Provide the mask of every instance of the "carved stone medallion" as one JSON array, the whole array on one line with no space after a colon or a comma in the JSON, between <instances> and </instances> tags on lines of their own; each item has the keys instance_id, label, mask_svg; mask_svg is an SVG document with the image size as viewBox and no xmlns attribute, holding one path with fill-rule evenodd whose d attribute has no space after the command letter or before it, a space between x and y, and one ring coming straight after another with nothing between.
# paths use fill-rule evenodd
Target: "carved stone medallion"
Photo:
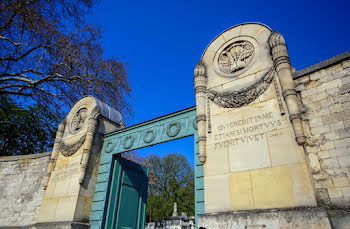
<instances>
[{"instance_id":1,"label":"carved stone medallion","mask_svg":"<svg viewBox=\"0 0 350 229\"><path fill-rule=\"evenodd\" d=\"M77 111L77 112L73 117L71 123L71 131L73 132L77 132L82 128L87 117L87 108L82 108Z\"/></svg>"},{"instance_id":2,"label":"carved stone medallion","mask_svg":"<svg viewBox=\"0 0 350 229\"><path fill-rule=\"evenodd\" d=\"M218 68L223 72L228 74L237 73L244 68L248 66L248 65L251 61L254 55L254 46L248 41L244 40L240 40L232 43L223 49L219 55L217 62Z\"/></svg>"}]
</instances>

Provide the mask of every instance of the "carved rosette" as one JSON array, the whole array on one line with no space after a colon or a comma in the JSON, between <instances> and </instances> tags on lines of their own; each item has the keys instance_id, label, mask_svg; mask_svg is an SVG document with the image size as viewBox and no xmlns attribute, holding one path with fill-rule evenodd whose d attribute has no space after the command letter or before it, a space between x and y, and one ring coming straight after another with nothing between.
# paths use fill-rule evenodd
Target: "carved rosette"
<instances>
[{"instance_id":1,"label":"carved rosette","mask_svg":"<svg viewBox=\"0 0 350 229\"><path fill-rule=\"evenodd\" d=\"M223 49L219 55L217 62L218 68L223 72L228 74L235 73L239 73L239 71L248 66L248 65L251 61L254 55L254 46L248 41L244 40L240 40L228 45L224 50Z\"/></svg>"},{"instance_id":2,"label":"carved rosette","mask_svg":"<svg viewBox=\"0 0 350 229\"><path fill-rule=\"evenodd\" d=\"M208 90L208 98L216 104L221 107L226 108L237 108L248 104L252 102L265 92L269 87L273 79L275 71L272 66L264 75L259 81L248 87L240 90L222 92L222 93L212 90Z\"/></svg>"},{"instance_id":3,"label":"carved rosette","mask_svg":"<svg viewBox=\"0 0 350 229\"><path fill-rule=\"evenodd\" d=\"M282 95L286 103L289 115L289 118L292 124L296 138L297 143L300 145L304 145L306 141L306 137L305 137L301 119L301 114L299 108L296 90L295 90L293 81L292 72L286 45L285 40L281 34L276 31L272 31L269 40L269 42L274 63L274 66L276 70L282 90Z\"/></svg>"},{"instance_id":4,"label":"carved rosette","mask_svg":"<svg viewBox=\"0 0 350 229\"><path fill-rule=\"evenodd\" d=\"M197 118L198 138L200 160L203 164L206 160L206 125L207 127L206 118L206 103L207 97L206 93L207 89L207 82L206 69L203 63L200 60L196 66L194 70L195 97L196 97Z\"/></svg>"},{"instance_id":5,"label":"carved rosette","mask_svg":"<svg viewBox=\"0 0 350 229\"><path fill-rule=\"evenodd\" d=\"M84 106L80 107L70 120L70 124L68 125L70 133L75 134L77 134L83 129L84 125L87 125L88 111L88 109ZM77 140L72 142L68 142L63 140L60 141L59 147L59 151L63 156L68 157L76 153L84 143L86 137L86 133L85 133Z\"/></svg>"},{"instance_id":6,"label":"carved rosette","mask_svg":"<svg viewBox=\"0 0 350 229\"><path fill-rule=\"evenodd\" d=\"M83 107L84 108L79 109L73 117L71 121L71 125L70 126L71 132L75 133L79 131L80 131L84 124L87 117L87 108Z\"/></svg>"}]
</instances>

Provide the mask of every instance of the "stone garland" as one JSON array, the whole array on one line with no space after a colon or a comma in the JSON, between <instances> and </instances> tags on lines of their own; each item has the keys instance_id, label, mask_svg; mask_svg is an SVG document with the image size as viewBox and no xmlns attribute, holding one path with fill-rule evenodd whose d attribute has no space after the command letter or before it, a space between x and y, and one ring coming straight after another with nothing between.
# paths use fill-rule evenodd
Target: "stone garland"
<instances>
[{"instance_id":1,"label":"stone garland","mask_svg":"<svg viewBox=\"0 0 350 229\"><path fill-rule=\"evenodd\" d=\"M275 70L272 66L264 75L259 81L248 87L240 90L223 92L222 93L212 90L208 90L208 98L216 104L221 107L226 108L237 108L250 103L253 101L266 91L270 85L274 77Z\"/></svg>"},{"instance_id":2,"label":"stone garland","mask_svg":"<svg viewBox=\"0 0 350 229\"><path fill-rule=\"evenodd\" d=\"M86 136L86 134L82 135L79 140L70 144L66 144L63 140L60 145L59 151L63 156L67 157L72 155L78 151L78 150L83 144L85 140Z\"/></svg>"}]
</instances>

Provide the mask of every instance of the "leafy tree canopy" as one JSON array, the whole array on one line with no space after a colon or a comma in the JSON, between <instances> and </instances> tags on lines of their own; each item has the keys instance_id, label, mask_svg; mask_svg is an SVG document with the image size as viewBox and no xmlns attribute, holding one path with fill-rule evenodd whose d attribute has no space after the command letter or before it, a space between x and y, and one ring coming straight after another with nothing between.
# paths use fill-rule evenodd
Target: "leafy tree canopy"
<instances>
[{"instance_id":1,"label":"leafy tree canopy","mask_svg":"<svg viewBox=\"0 0 350 229\"><path fill-rule=\"evenodd\" d=\"M12 95L28 98L43 107L49 107L58 114L62 114L62 106L70 106L84 95L93 95L125 114L131 114L130 106L127 101L131 90L128 84L125 65L115 58L107 58L103 56L103 50L101 42L101 28L95 25L91 25L86 22L85 15L90 12L96 0L2 0L0 4L0 95Z\"/></svg>"},{"instance_id":2,"label":"leafy tree canopy","mask_svg":"<svg viewBox=\"0 0 350 229\"><path fill-rule=\"evenodd\" d=\"M58 125L58 120L56 116L52 114L47 109L37 106L39 105L31 106L25 109L21 107L10 98L6 96L0 96L0 156L7 156L38 153L47 151L51 149L54 141L56 128Z\"/></svg>"},{"instance_id":3,"label":"leafy tree canopy","mask_svg":"<svg viewBox=\"0 0 350 229\"><path fill-rule=\"evenodd\" d=\"M150 168L150 177L147 206L147 219L151 219L152 221L159 222L166 216L171 216L173 211L173 205L176 201L178 208L178 213L185 212L189 215L194 215L194 170L185 157L177 153L172 153L161 157L157 155L151 155L146 162L148 167Z\"/></svg>"}]
</instances>

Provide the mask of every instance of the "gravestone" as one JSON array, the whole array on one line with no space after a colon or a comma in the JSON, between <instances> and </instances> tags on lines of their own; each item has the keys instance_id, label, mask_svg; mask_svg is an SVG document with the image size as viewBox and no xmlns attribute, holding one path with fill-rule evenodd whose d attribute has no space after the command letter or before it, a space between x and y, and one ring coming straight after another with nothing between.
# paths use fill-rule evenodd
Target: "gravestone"
<instances>
[{"instance_id":1,"label":"gravestone","mask_svg":"<svg viewBox=\"0 0 350 229\"><path fill-rule=\"evenodd\" d=\"M315 193L303 147L306 140L304 135L297 95L293 85L292 72L285 42L282 35L261 24L249 23L236 26L225 31L214 39L206 49L195 69L195 88L200 159L204 166L204 180L205 214L198 216L198 227L211 228L296 228L330 228L326 212L316 206Z\"/></svg>"},{"instance_id":2,"label":"gravestone","mask_svg":"<svg viewBox=\"0 0 350 229\"><path fill-rule=\"evenodd\" d=\"M88 96L78 101L72 108L66 118L60 124L57 133L44 185L45 192L39 213L36 227L53 228L67 228L88 225L89 219L93 197L95 190L101 148L104 133L108 133L124 127L121 114L95 98Z\"/></svg>"}]
</instances>

